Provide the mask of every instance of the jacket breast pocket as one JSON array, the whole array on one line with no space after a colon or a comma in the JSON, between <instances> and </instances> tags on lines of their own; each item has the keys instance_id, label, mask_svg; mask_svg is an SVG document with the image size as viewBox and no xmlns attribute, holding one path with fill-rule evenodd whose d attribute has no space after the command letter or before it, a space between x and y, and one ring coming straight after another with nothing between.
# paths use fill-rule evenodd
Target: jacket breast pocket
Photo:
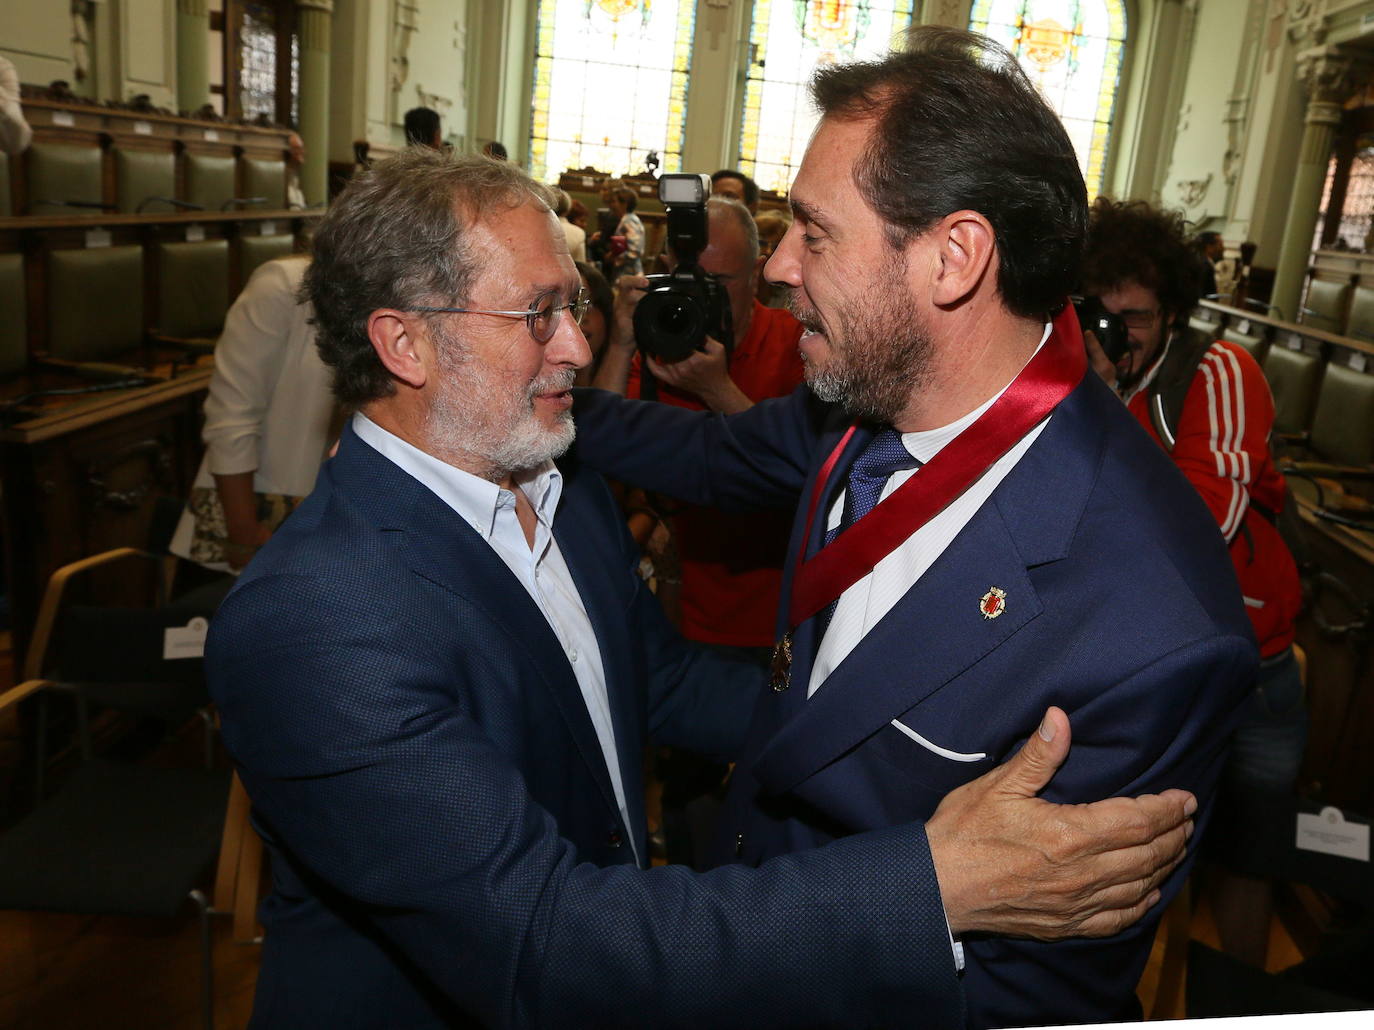
<instances>
[{"instance_id":1,"label":"jacket breast pocket","mask_svg":"<svg viewBox=\"0 0 1374 1030\"><path fill-rule=\"evenodd\" d=\"M868 747L886 763L896 768L904 776L942 795L990 770L995 762L987 753L973 749L965 742L956 743L936 739L934 734L926 735L909 719L894 720L869 739Z\"/></svg>"}]
</instances>

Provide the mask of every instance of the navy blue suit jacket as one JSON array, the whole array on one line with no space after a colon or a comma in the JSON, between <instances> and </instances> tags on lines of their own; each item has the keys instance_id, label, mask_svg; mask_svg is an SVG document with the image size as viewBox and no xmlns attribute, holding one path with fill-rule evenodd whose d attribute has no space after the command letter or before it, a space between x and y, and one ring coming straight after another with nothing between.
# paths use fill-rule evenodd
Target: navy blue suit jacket
<instances>
[{"instance_id":1,"label":"navy blue suit jacket","mask_svg":"<svg viewBox=\"0 0 1374 1030\"><path fill-rule=\"evenodd\" d=\"M762 697L723 812L719 859L755 863L839 837L930 816L944 795L1011 756L1053 703L1071 716L1072 754L1043 795L1054 802L1082 802L1180 787L1197 792L1206 814L1239 701L1253 683L1257 654L1234 575L1217 528L1196 493L1103 384L1090 374L1057 409L1042 434L938 560L807 701L806 687L817 646L813 619L797 629L791 690ZM583 459L617 478L699 503L734 508L781 504L797 506L783 596L787 598L818 466L837 444L849 421L803 389L730 418L686 413L593 392L579 396L577 414ZM970 1026L1127 1019L1138 1010L1133 992L1151 945L1153 918L1110 940L1043 943L993 939L967 940L964 984ZM819 548L828 511L851 463L873 434L860 430L835 468L805 547L810 555ZM985 619L979 601L992 586L1005 591L1005 611ZM955 760L913 740L893 723L895 719L943 750L980 761ZM1186 866L1166 885L1165 902L1187 873Z\"/></svg>"},{"instance_id":2,"label":"navy blue suit jacket","mask_svg":"<svg viewBox=\"0 0 1374 1030\"><path fill-rule=\"evenodd\" d=\"M253 1021L258 1027L621 1026L772 1026L893 1024L913 1010L930 1011L938 1023L958 1023L961 1001L952 966L928 961L948 948L928 848L919 827L903 827L768 863L697 875L680 868L637 869L627 839L646 853L640 763L645 737L728 755L738 749L759 685L756 671L696 653L673 632L634 570L639 558L604 482L569 457L554 532L600 642L631 826L622 826L603 757L570 664L537 606L492 549L431 491L347 431L312 494L254 560L214 619L206 654L211 690L272 859L273 891L262 910L266 939Z\"/></svg>"}]
</instances>

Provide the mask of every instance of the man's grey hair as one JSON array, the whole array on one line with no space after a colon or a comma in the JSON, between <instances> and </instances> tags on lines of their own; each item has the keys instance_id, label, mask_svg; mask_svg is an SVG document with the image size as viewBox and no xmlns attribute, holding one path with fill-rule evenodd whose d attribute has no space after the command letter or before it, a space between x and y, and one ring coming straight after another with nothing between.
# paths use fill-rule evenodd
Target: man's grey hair
<instances>
[{"instance_id":1,"label":"man's grey hair","mask_svg":"<svg viewBox=\"0 0 1374 1030\"><path fill-rule=\"evenodd\" d=\"M333 371L334 395L343 406L356 407L392 394L394 382L372 348L367 327L370 313L382 308L465 307L470 289L480 270L472 260L467 235L472 226L492 214L532 203L552 212L554 196L515 165L478 156L458 157L427 148L412 148L380 162L351 181L319 224L313 243L314 258L302 284L302 297L313 304L320 357Z\"/></svg>"},{"instance_id":2,"label":"man's grey hair","mask_svg":"<svg viewBox=\"0 0 1374 1030\"><path fill-rule=\"evenodd\" d=\"M760 243L758 229L754 219L744 204L733 198L713 194L707 201L708 218L713 213L722 213L734 218L744 234L748 256L748 267L751 271L760 254Z\"/></svg>"}]
</instances>

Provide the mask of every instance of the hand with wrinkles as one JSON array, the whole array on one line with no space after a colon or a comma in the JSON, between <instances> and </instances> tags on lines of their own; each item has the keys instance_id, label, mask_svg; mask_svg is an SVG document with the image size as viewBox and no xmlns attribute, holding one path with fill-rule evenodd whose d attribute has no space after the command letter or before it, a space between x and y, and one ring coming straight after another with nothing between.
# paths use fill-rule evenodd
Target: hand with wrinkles
<instances>
[{"instance_id":1,"label":"hand with wrinkles","mask_svg":"<svg viewBox=\"0 0 1374 1030\"><path fill-rule=\"evenodd\" d=\"M1133 798L1114 798L1090 804L1058 805L1036 798L1068 755L1070 740L1069 720L1061 709L1050 707L1040 728L1011 760L946 795L926 827L948 921L954 935L976 932L1047 940L1114 935L1139 920L1159 899L1158 886L1183 858L1197 802L1187 791L1175 790Z\"/></svg>"}]
</instances>

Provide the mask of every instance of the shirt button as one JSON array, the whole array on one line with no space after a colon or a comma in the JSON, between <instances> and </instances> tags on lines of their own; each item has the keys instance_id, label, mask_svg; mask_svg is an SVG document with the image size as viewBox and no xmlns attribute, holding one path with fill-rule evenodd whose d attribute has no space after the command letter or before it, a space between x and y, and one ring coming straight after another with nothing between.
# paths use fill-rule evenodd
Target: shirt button
<instances>
[{"instance_id":1,"label":"shirt button","mask_svg":"<svg viewBox=\"0 0 1374 1030\"><path fill-rule=\"evenodd\" d=\"M574 647L569 650L569 658L571 662L576 663L578 659L578 650Z\"/></svg>"}]
</instances>

